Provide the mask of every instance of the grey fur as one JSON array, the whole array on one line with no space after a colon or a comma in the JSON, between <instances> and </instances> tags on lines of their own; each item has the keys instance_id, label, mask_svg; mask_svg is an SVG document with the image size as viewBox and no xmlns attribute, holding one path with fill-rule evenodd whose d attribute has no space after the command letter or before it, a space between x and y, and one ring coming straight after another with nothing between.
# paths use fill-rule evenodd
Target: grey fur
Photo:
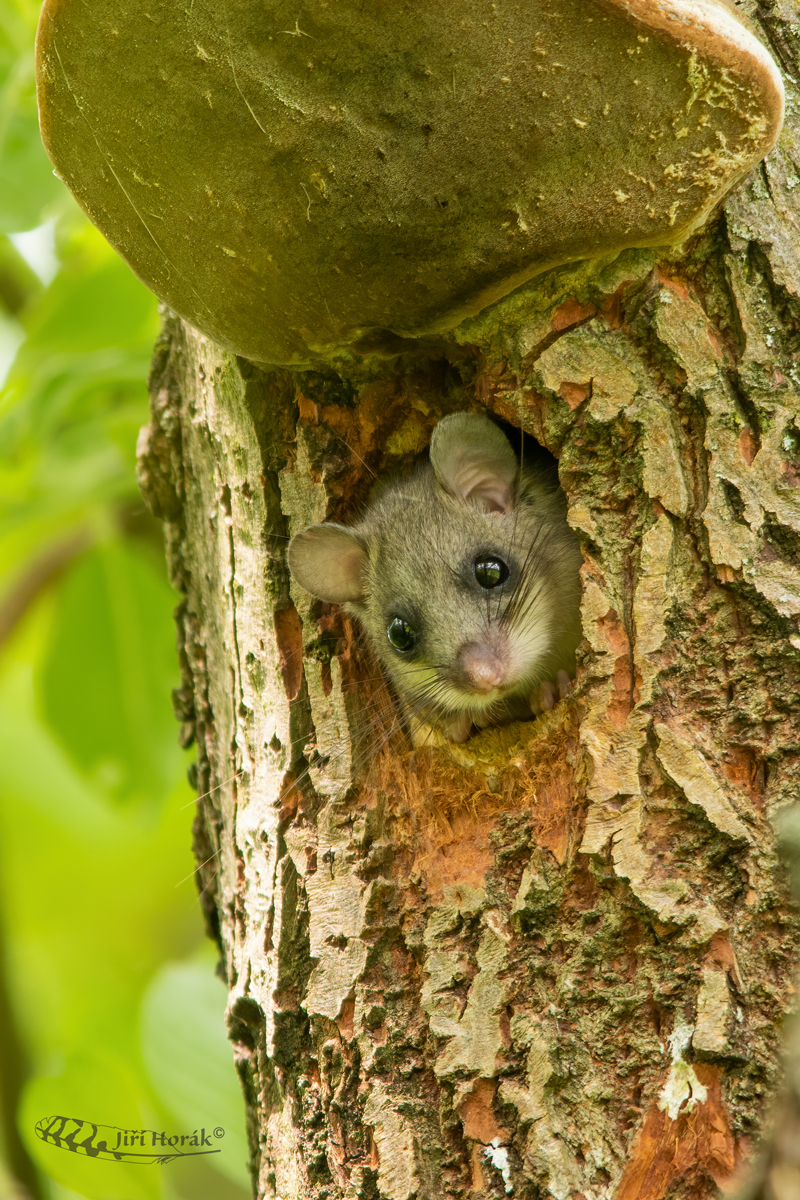
<instances>
[{"instance_id":1,"label":"grey fur","mask_svg":"<svg viewBox=\"0 0 800 1200\"><path fill-rule=\"evenodd\" d=\"M361 622L397 691L412 723L437 726L453 739L462 740L471 719L483 724L530 714L538 688L562 671L574 677L576 648L581 635L579 568L582 560L578 540L566 521L566 500L551 470L518 464L506 436L482 415L458 413L442 419L434 430L430 458L405 479L383 485L371 501L363 519L349 528L329 524L313 526L295 537L289 547L289 567L296 581L319 598L338 600ZM501 688L479 695L464 676L466 652L501 662L509 674ZM506 584L486 591L476 580L473 563L483 554L501 559L511 570ZM419 639L413 651L402 655L389 643L387 629L393 617L400 617L415 629Z\"/></svg>"}]
</instances>

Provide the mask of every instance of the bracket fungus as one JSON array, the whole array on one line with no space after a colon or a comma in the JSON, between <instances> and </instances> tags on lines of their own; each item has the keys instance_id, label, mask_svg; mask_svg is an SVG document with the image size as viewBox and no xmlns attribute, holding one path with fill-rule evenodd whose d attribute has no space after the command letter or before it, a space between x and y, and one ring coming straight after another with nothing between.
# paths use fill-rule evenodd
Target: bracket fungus
<instances>
[{"instance_id":1,"label":"bracket fungus","mask_svg":"<svg viewBox=\"0 0 800 1200\"><path fill-rule=\"evenodd\" d=\"M43 139L53 163L88 215L147 285L188 321L226 347L261 363L303 365L403 339L439 335L549 267L626 248L676 244L703 223L719 200L776 142L783 114L783 88L773 60L728 0L411 0L401 4L382 0L224 1L122 0L45 0L38 36L38 86Z\"/></svg>"}]
</instances>

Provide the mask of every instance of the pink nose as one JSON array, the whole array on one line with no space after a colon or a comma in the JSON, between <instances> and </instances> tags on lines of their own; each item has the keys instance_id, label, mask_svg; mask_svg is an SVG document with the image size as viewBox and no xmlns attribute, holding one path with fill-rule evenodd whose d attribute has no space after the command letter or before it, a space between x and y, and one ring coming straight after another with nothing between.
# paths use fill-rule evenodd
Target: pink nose
<instances>
[{"instance_id":1,"label":"pink nose","mask_svg":"<svg viewBox=\"0 0 800 1200\"><path fill-rule=\"evenodd\" d=\"M461 654L461 664L465 681L472 690L481 693L488 693L505 682L507 675L506 665L494 650L476 643L471 643L464 647Z\"/></svg>"}]
</instances>

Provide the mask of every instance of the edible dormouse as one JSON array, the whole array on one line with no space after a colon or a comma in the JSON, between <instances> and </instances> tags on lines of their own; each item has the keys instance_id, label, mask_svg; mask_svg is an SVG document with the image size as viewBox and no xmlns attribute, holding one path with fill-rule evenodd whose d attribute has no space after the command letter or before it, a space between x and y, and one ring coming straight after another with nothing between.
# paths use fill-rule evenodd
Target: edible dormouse
<instances>
[{"instance_id":1,"label":"edible dormouse","mask_svg":"<svg viewBox=\"0 0 800 1200\"><path fill-rule=\"evenodd\" d=\"M581 636L579 570L582 559L577 537L566 522L566 500L553 467L520 463L506 435L484 415L457 412L442 419L434 429L428 458L407 477L378 486L361 521L351 526L327 523L310 526L292 539L288 554L290 571L297 582L317 598L339 603L360 621L399 696L417 743L438 733L451 741L464 741L478 727L536 715L567 695L575 669L575 651Z\"/></svg>"}]
</instances>

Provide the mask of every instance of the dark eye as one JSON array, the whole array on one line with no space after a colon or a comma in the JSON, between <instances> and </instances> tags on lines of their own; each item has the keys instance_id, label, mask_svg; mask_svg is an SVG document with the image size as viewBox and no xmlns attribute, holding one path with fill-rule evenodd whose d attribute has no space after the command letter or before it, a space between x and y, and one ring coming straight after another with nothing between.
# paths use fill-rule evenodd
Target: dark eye
<instances>
[{"instance_id":1,"label":"dark eye","mask_svg":"<svg viewBox=\"0 0 800 1200\"><path fill-rule=\"evenodd\" d=\"M387 629L387 637L392 646L401 653L407 653L413 649L417 642L417 632L406 621L399 617L394 617Z\"/></svg>"},{"instance_id":2,"label":"dark eye","mask_svg":"<svg viewBox=\"0 0 800 1200\"><path fill-rule=\"evenodd\" d=\"M474 564L475 577L480 586L487 590L497 587L506 581L509 575L509 570L506 564L501 560L496 558L487 557L476 560Z\"/></svg>"}]
</instances>

